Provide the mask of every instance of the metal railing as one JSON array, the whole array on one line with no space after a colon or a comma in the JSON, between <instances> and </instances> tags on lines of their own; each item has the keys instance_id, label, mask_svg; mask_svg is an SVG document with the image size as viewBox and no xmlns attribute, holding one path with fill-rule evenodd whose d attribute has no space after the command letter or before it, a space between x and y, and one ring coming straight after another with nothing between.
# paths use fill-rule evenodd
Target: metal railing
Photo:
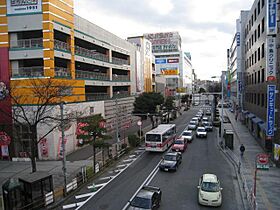
<instances>
[{"instance_id":1,"label":"metal railing","mask_svg":"<svg viewBox=\"0 0 280 210\"><path fill-rule=\"evenodd\" d=\"M58 77L71 77L71 74L69 69L62 67L55 67L55 76Z\"/></svg>"},{"instance_id":2,"label":"metal railing","mask_svg":"<svg viewBox=\"0 0 280 210\"><path fill-rule=\"evenodd\" d=\"M112 63L120 65L129 65L129 61L127 60L118 58L112 57Z\"/></svg>"},{"instance_id":3,"label":"metal railing","mask_svg":"<svg viewBox=\"0 0 280 210\"><path fill-rule=\"evenodd\" d=\"M44 68L41 66L34 66L32 67L21 67L17 69L12 69L12 77L40 77L44 76Z\"/></svg>"},{"instance_id":4,"label":"metal railing","mask_svg":"<svg viewBox=\"0 0 280 210\"><path fill-rule=\"evenodd\" d=\"M33 39L26 39L14 40L10 42L10 48L13 49L17 49L15 48L22 49L27 49L38 48L42 48L43 46L43 39L41 38L35 38Z\"/></svg>"},{"instance_id":5,"label":"metal railing","mask_svg":"<svg viewBox=\"0 0 280 210\"><path fill-rule=\"evenodd\" d=\"M54 40L54 47L56 50L60 50L70 52L71 50L69 49L71 49L69 44L65 42L63 42L59 40Z\"/></svg>"},{"instance_id":6,"label":"metal railing","mask_svg":"<svg viewBox=\"0 0 280 210\"><path fill-rule=\"evenodd\" d=\"M113 74L112 77L112 81L130 81L130 79L128 75L119 75Z\"/></svg>"},{"instance_id":7,"label":"metal railing","mask_svg":"<svg viewBox=\"0 0 280 210\"><path fill-rule=\"evenodd\" d=\"M109 62L109 56L103 54L95 51L96 50L91 50L87 49L77 46L75 46L75 54L82 56L87 57L98 60L106 62Z\"/></svg>"},{"instance_id":8,"label":"metal railing","mask_svg":"<svg viewBox=\"0 0 280 210\"><path fill-rule=\"evenodd\" d=\"M96 72L84 71L80 70L76 70L76 78L85 79L95 80L108 81L110 80L110 77L105 73Z\"/></svg>"},{"instance_id":9,"label":"metal railing","mask_svg":"<svg viewBox=\"0 0 280 210\"><path fill-rule=\"evenodd\" d=\"M87 93L86 96L86 100L88 101L103 100L110 99L110 95L107 93Z\"/></svg>"},{"instance_id":10,"label":"metal railing","mask_svg":"<svg viewBox=\"0 0 280 210\"><path fill-rule=\"evenodd\" d=\"M118 92L113 92L113 97L111 98L122 98L130 96L129 91L116 91Z\"/></svg>"}]
</instances>

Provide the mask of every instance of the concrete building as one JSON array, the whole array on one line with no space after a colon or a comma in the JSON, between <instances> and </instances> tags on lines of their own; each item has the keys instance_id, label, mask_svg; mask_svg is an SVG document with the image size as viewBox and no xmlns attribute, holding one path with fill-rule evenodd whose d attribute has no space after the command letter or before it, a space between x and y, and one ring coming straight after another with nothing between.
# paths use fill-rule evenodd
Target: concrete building
<instances>
[{"instance_id":1,"label":"concrete building","mask_svg":"<svg viewBox=\"0 0 280 210\"><path fill-rule=\"evenodd\" d=\"M180 93L191 94L192 92L192 79L191 81L192 69L191 58L190 53L184 53L181 48L181 38L178 32L166 32L162 33L143 34L145 38L151 41L152 45L152 51L155 57L155 67L156 75L162 75L166 78L166 82L167 90L166 95L176 95L176 93Z\"/></svg>"},{"instance_id":2,"label":"concrete building","mask_svg":"<svg viewBox=\"0 0 280 210\"><path fill-rule=\"evenodd\" d=\"M243 89L244 85L243 77L245 70L245 47L244 43L245 27L246 22L249 11L241 11L240 16L240 18L236 20L236 31L229 49L228 61L229 63L228 68L229 72L230 92L230 98L233 102L234 108L241 107L240 111L241 109L242 111L243 97Z\"/></svg>"},{"instance_id":3,"label":"concrete building","mask_svg":"<svg viewBox=\"0 0 280 210\"><path fill-rule=\"evenodd\" d=\"M279 12L276 1L255 0L248 14L248 16L244 30L245 67L244 82L245 80L244 89L244 103L242 113L243 111L244 122L260 144L269 152L271 153L275 152L279 145L279 121L279 114L277 114L277 110L279 110L279 93L275 90L279 90L279 74L276 74L276 70L279 69L279 63L277 60L279 57L279 53L277 53L276 47L279 42L279 33L276 32L279 30L277 23Z\"/></svg>"},{"instance_id":4,"label":"concrete building","mask_svg":"<svg viewBox=\"0 0 280 210\"><path fill-rule=\"evenodd\" d=\"M29 94L22 105L36 107L37 103L34 99L35 95L30 92L33 81L44 81L49 78L56 83L70 85L66 95L60 100L66 103L64 108L70 112L82 111L85 116L100 113L106 120L107 131L112 132L116 129L120 131L126 128L133 120L131 113L133 109L134 96L137 91L135 73L136 65L137 47L127 41L122 39L81 17L74 14L73 9L73 0L61 0L53 1L49 0L27 1L0 0L0 80L3 87L14 87L13 91L17 91L20 95ZM21 127L21 138L19 143L11 136L11 143L4 146L0 144L2 148L0 156L14 156L19 157L26 156L26 152L30 151L29 132L25 127ZM48 150L43 156L42 149L38 144L38 159L59 159L61 137L61 133L57 127L53 132L45 137L45 145L40 145ZM78 141L76 137L77 122L73 122L66 132L66 154L77 149ZM9 98L3 98L0 103L1 107L11 111L11 103ZM50 128L40 124L37 134L38 139ZM151 91L151 75L145 88ZM11 123L11 119L1 121L1 125ZM59 110L55 108L52 114L58 114ZM118 115L119 121L115 120Z\"/></svg>"}]
</instances>

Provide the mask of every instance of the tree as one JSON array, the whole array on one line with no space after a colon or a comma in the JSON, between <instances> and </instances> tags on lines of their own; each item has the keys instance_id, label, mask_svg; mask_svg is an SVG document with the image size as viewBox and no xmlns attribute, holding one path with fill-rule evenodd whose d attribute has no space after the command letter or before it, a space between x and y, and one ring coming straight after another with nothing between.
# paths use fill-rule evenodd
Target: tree
<instances>
[{"instance_id":1,"label":"tree","mask_svg":"<svg viewBox=\"0 0 280 210\"><path fill-rule=\"evenodd\" d=\"M164 104L164 106L168 113L168 123L170 119L169 113L170 115L170 112L176 108L175 105L174 100L176 99L172 96L168 96L165 101Z\"/></svg>"},{"instance_id":2,"label":"tree","mask_svg":"<svg viewBox=\"0 0 280 210\"><path fill-rule=\"evenodd\" d=\"M181 102L183 103L187 103L189 99L189 95L183 95L181 98Z\"/></svg>"},{"instance_id":3,"label":"tree","mask_svg":"<svg viewBox=\"0 0 280 210\"><path fill-rule=\"evenodd\" d=\"M143 93L138 97L136 99L134 103L134 112L133 110L134 115L141 117L141 119L145 119L147 116L150 117L152 123L152 127L154 127L154 123L155 124L153 116L157 114L156 109L157 111L157 106L162 105L164 102L164 98L161 93L150 92L148 93Z\"/></svg>"},{"instance_id":4,"label":"tree","mask_svg":"<svg viewBox=\"0 0 280 210\"><path fill-rule=\"evenodd\" d=\"M95 115L83 118L82 118L78 121L84 125L81 128L82 132L78 132L77 138L79 138L91 143L93 147L93 170L95 174L96 170L95 172L96 159L96 148L110 147L108 146L110 145L103 140L108 137L107 136L103 134L106 132L105 123L105 119L99 114L97 115Z\"/></svg>"},{"instance_id":5,"label":"tree","mask_svg":"<svg viewBox=\"0 0 280 210\"><path fill-rule=\"evenodd\" d=\"M60 118L54 114L54 110L58 107L57 105L62 102L65 96L68 95L72 85L71 82L67 81L64 82L55 80L50 78L44 79L32 79L24 81L20 80L14 81L11 85L9 93L12 105L12 114L4 108L0 108L0 113L4 114L12 119L14 124L17 126L21 126L27 128L30 132L30 151L27 151L27 155L31 160L32 172L36 172L37 170L36 166L37 148L38 143L43 139L50 133L60 125ZM41 135L39 139L37 137L37 127L42 124L46 124L51 126L51 128ZM63 118L67 121L71 120L72 117L67 117L67 116ZM17 129L12 129L16 132L17 132ZM19 136L19 133L14 134Z\"/></svg>"}]
</instances>

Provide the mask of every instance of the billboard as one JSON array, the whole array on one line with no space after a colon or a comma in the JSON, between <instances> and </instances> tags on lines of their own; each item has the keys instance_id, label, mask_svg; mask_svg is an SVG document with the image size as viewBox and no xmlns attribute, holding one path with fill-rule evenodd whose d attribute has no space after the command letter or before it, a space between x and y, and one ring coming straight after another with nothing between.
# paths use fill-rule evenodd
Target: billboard
<instances>
[{"instance_id":1,"label":"billboard","mask_svg":"<svg viewBox=\"0 0 280 210\"><path fill-rule=\"evenodd\" d=\"M268 0L267 3L267 35L275 35L277 32L277 1L275 0Z\"/></svg>"},{"instance_id":2,"label":"billboard","mask_svg":"<svg viewBox=\"0 0 280 210\"><path fill-rule=\"evenodd\" d=\"M267 66L266 75L266 80L268 81L272 81L276 80L276 38L274 37L267 37L266 40L267 45L266 62Z\"/></svg>"},{"instance_id":3,"label":"billboard","mask_svg":"<svg viewBox=\"0 0 280 210\"><path fill-rule=\"evenodd\" d=\"M160 68L161 74L166 75L178 75L179 73L179 72L178 68L174 67L166 67L164 68Z\"/></svg>"},{"instance_id":4,"label":"billboard","mask_svg":"<svg viewBox=\"0 0 280 210\"><path fill-rule=\"evenodd\" d=\"M144 37L152 42L152 51L153 53L162 52L175 52L181 50L181 38L178 32L166 32L162 33L156 33L144 34Z\"/></svg>"},{"instance_id":5,"label":"billboard","mask_svg":"<svg viewBox=\"0 0 280 210\"><path fill-rule=\"evenodd\" d=\"M275 114L275 95L276 85L268 85L267 88L267 124L266 135L267 137L271 137L274 136L274 132Z\"/></svg>"},{"instance_id":6,"label":"billboard","mask_svg":"<svg viewBox=\"0 0 280 210\"><path fill-rule=\"evenodd\" d=\"M9 15L20 14L35 13L42 12L42 0L7 0L7 14Z\"/></svg>"}]
</instances>

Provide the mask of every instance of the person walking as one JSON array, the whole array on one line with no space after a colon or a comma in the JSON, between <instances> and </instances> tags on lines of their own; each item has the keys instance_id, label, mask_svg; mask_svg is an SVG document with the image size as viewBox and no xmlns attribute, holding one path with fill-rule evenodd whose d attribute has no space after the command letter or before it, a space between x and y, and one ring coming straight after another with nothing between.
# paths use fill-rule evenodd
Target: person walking
<instances>
[{"instance_id":1,"label":"person walking","mask_svg":"<svg viewBox=\"0 0 280 210\"><path fill-rule=\"evenodd\" d=\"M242 143L240 147L241 156L242 158L245 150L245 147Z\"/></svg>"}]
</instances>

